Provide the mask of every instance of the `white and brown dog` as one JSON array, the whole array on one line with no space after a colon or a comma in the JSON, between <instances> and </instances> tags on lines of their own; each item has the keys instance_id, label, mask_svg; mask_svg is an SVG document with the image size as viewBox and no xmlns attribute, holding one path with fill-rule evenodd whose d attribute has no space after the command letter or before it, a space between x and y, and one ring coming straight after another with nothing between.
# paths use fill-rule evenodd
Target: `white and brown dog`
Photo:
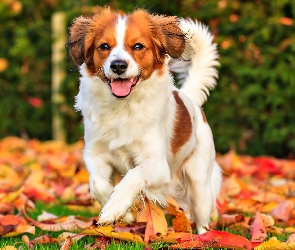
<instances>
[{"instance_id":1,"label":"white and brown dog","mask_svg":"<svg viewBox=\"0 0 295 250\"><path fill-rule=\"evenodd\" d=\"M92 196L103 205L99 218L99 223L111 223L121 218L128 222L134 220L129 210L137 196L142 195L165 206L167 196L172 196L184 210L189 218L196 221L198 232L203 233L210 220L210 214L221 186L221 175L219 167L215 161L215 149L211 131L204 114L200 107L207 98L209 91L216 83L217 72L215 68L218 64L216 46L212 41L212 36L206 27L196 21L178 19L170 16L152 15L140 9L128 15L120 15L109 8L105 8L91 18L78 17L71 26L68 44L69 53L80 69L80 90L76 98L76 108L82 112L84 118L85 134L85 142L84 159L90 175L90 189ZM124 176L120 183L114 187L110 179L114 169ZM174 85L174 79L169 70L178 72L183 86L178 90Z\"/></svg>"}]
</instances>

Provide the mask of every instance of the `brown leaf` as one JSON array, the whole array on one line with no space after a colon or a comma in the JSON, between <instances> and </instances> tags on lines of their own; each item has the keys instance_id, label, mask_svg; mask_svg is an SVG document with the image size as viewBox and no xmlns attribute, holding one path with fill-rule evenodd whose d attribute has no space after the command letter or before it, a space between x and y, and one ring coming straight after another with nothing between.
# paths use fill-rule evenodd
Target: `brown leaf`
<instances>
[{"instance_id":1,"label":"brown leaf","mask_svg":"<svg viewBox=\"0 0 295 250\"><path fill-rule=\"evenodd\" d=\"M58 243L58 240L57 239L52 237L47 234L46 234L44 235L43 235L39 237L35 238L31 240L30 241L31 244L45 244Z\"/></svg>"},{"instance_id":2,"label":"brown leaf","mask_svg":"<svg viewBox=\"0 0 295 250\"><path fill-rule=\"evenodd\" d=\"M222 214L218 222L221 228L222 227L227 227L233 224L238 222L242 222L244 221L244 217L243 215L235 214L230 215L226 214Z\"/></svg>"}]
</instances>

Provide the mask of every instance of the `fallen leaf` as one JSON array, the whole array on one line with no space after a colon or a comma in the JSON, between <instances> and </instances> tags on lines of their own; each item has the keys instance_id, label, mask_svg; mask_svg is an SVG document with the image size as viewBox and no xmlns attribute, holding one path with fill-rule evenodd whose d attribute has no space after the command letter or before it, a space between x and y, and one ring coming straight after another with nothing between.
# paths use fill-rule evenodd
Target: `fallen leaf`
<instances>
[{"instance_id":1,"label":"fallen leaf","mask_svg":"<svg viewBox=\"0 0 295 250\"><path fill-rule=\"evenodd\" d=\"M235 214L230 215L226 214L222 214L224 215L221 215L218 221L218 223L220 226L221 227L227 227L235 223L244 221L244 217L243 215Z\"/></svg>"},{"instance_id":2,"label":"fallen leaf","mask_svg":"<svg viewBox=\"0 0 295 250\"><path fill-rule=\"evenodd\" d=\"M286 242L287 243L295 243L295 233L294 233L290 235Z\"/></svg>"},{"instance_id":3,"label":"fallen leaf","mask_svg":"<svg viewBox=\"0 0 295 250\"><path fill-rule=\"evenodd\" d=\"M251 242L263 242L267 237L267 231L264 225L259 211L257 211L255 215L255 218L252 224L251 229Z\"/></svg>"},{"instance_id":4,"label":"fallen leaf","mask_svg":"<svg viewBox=\"0 0 295 250\"><path fill-rule=\"evenodd\" d=\"M17 217L13 215L8 215L0 217L0 223L2 226L6 226L11 225L15 226L19 224L19 220L18 217Z\"/></svg>"},{"instance_id":5,"label":"fallen leaf","mask_svg":"<svg viewBox=\"0 0 295 250\"><path fill-rule=\"evenodd\" d=\"M143 239L138 235L135 235L129 232L114 232L114 228L110 226L101 226L97 227L92 227L89 229L83 230L80 234L90 235L94 235L112 238L127 241L141 243L145 244L144 243Z\"/></svg>"},{"instance_id":6,"label":"fallen leaf","mask_svg":"<svg viewBox=\"0 0 295 250\"><path fill-rule=\"evenodd\" d=\"M149 242L150 237L153 235L159 234L162 236L167 234L168 227L166 219L164 213L164 211L156 204L152 202L145 198L145 202L141 202L138 211L136 220L139 224L140 223L146 222L146 227L144 240L145 242Z\"/></svg>"},{"instance_id":7,"label":"fallen leaf","mask_svg":"<svg viewBox=\"0 0 295 250\"><path fill-rule=\"evenodd\" d=\"M274 209L271 213L271 215L278 219L279 219L286 222L289 220L291 213L294 207L294 203L288 200L284 200L279 203L278 207Z\"/></svg>"},{"instance_id":8,"label":"fallen leaf","mask_svg":"<svg viewBox=\"0 0 295 250\"><path fill-rule=\"evenodd\" d=\"M42 210L42 212L39 216L38 214L37 221L39 222L48 221L46 220L55 219L59 217L51 213L49 213L46 211Z\"/></svg>"},{"instance_id":9,"label":"fallen leaf","mask_svg":"<svg viewBox=\"0 0 295 250\"><path fill-rule=\"evenodd\" d=\"M175 232L191 232L192 230L192 228L190 222L186 216L182 208L180 208L176 201L172 198L170 196L167 200L168 205L165 208L168 213L175 216L175 217L173 220L172 218L172 222Z\"/></svg>"},{"instance_id":10,"label":"fallen leaf","mask_svg":"<svg viewBox=\"0 0 295 250\"><path fill-rule=\"evenodd\" d=\"M187 233L186 235L181 238L177 240L178 244L170 246L173 247L178 246L175 248L188 249L192 249L192 247L197 247L201 249L208 248L208 247L213 248L228 248L232 249L233 248L237 250L245 250L245 249L249 250L253 249L249 241L244 237L237 235L225 232L213 230L209 231L205 233L200 235L191 234Z\"/></svg>"},{"instance_id":11,"label":"fallen leaf","mask_svg":"<svg viewBox=\"0 0 295 250\"><path fill-rule=\"evenodd\" d=\"M63 243L61 248L59 249L62 250L69 250L73 242L71 237L68 237L64 243Z\"/></svg>"},{"instance_id":12,"label":"fallen leaf","mask_svg":"<svg viewBox=\"0 0 295 250\"><path fill-rule=\"evenodd\" d=\"M3 250L16 250L18 249L13 246L6 246L3 248L0 249Z\"/></svg>"},{"instance_id":13,"label":"fallen leaf","mask_svg":"<svg viewBox=\"0 0 295 250\"><path fill-rule=\"evenodd\" d=\"M28 221L32 222L34 225L35 226L43 230L48 231L53 231L55 232L63 230L70 231L82 230L88 228L92 225L93 222L92 221L86 222L76 219L70 219L67 221L61 223L49 224L41 223L34 220L27 215L25 209L23 209L23 212L26 217Z\"/></svg>"},{"instance_id":14,"label":"fallen leaf","mask_svg":"<svg viewBox=\"0 0 295 250\"><path fill-rule=\"evenodd\" d=\"M271 237L268 241L264 242L258 246L253 249L256 250L278 250L295 249L295 243L291 242L291 243L282 242L280 241L275 237Z\"/></svg>"}]
</instances>

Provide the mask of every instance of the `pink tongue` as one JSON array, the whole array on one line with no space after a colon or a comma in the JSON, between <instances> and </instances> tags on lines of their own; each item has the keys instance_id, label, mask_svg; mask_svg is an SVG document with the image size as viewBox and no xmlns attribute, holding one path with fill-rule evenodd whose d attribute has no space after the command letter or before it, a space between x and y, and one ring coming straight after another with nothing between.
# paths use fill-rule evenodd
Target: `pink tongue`
<instances>
[{"instance_id":1,"label":"pink tongue","mask_svg":"<svg viewBox=\"0 0 295 250\"><path fill-rule=\"evenodd\" d=\"M112 91L116 96L120 96L122 97L126 96L130 93L132 85L132 82L128 79L124 80L113 80L111 83L111 87Z\"/></svg>"}]
</instances>

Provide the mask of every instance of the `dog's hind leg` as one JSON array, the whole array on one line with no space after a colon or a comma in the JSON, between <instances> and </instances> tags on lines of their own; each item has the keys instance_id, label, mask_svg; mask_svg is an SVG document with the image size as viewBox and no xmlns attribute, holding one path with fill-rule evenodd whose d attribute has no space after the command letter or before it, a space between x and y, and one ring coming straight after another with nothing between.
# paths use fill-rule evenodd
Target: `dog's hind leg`
<instances>
[{"instance_id":1,"label":"dog's hind leg","mask_svg":"<svg viewBox=\"0 0 295 250\"><path fill-rule=\"evenodd\" d=\"M195 149L193 153L185 163L182 170L184 173L184 178L182 181L186 181L187 194L190 199L191 204L194 216L196 220L198 232L200 234L206 231L203 227L208 227L210 220L210 215L215 203L221 184L221 175L218 164L215 161L215 151L211 131L208 125L207 126L204 122L197 134L198 141Z\"/></svg>"}]
</instances>

